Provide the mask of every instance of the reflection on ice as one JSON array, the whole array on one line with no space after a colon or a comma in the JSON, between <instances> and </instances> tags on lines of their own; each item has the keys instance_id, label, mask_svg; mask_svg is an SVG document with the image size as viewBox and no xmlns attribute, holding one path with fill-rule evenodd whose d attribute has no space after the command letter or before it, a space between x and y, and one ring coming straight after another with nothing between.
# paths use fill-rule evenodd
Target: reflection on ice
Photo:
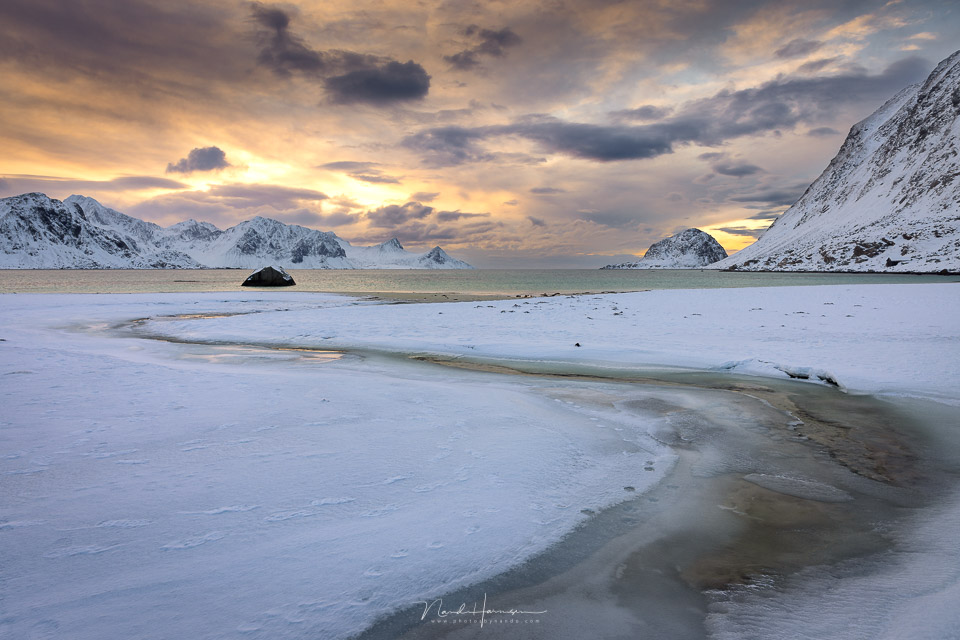
<instances>
[{"instance_id":1,"label":"reflection on ice","mask_svg":"<svg viewBox=\"0 0 960 640\"><path fill-rule=\"evenodd\" d=\"M195 345L188 351L184 351L176 356L180 360L195 361L201 361L213 364L249 365L275 363L289 364L304 363L324 363L339 360L344 357L345 353L337 351L325 351L308 349L275 347L271 348L237 345L219 345L209 346Z\"/></svg>"}]
</instances>

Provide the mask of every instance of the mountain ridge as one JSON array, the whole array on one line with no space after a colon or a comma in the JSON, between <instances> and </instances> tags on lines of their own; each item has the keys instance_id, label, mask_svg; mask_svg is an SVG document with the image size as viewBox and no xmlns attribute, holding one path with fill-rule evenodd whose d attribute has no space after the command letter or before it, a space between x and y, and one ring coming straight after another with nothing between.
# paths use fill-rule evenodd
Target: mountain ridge
<instances>
[{"instance_id":1,"label":"mountain ridge","mask_svg":"<svg viewBox=\"0 0 960 640\"><path fill-rule=\"evenodd\" d=\"M116 211L87 196L73 195L62 201L34 192L0 199L0 268L87 268L91 269L114 268L150 269L171 268L257 268L267 264L278 264L286 268L331 269L383 268L392 269L471 269L469 264L451 257L438 246L422 254L407 252L396 238L372 247L356 247L334 234L258 216L223 230L208 222L186 220L165 228Z\"/></svg>"},{"instance_id":2,"label":"mountain ridge","mask_svg":"<svg viewBox=\"0 0 960 640\"><path fill-rule=\"evenodd\" d=\"M864 120L854 125L835 157L799 199L765 231L755 243L709 268L740 270L807 271L960 272L960 60L960 50L942 61L924 82L904 88Z\"/></svg>"}]
</instances>

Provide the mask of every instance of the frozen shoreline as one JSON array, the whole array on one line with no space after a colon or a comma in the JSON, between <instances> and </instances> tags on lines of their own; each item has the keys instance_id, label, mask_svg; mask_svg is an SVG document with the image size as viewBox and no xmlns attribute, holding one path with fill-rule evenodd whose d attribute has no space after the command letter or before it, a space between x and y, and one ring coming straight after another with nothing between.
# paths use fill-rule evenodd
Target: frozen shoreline
<instances>
[{"instance_id":1,"label":"frozen shoreline","mask_svg":"<svg viewBox=\"0 0 960 640\"><path fill-rule=\"evenodd\" d=\"M686 290L656 290L631 293L553 297L435 305L397 305L373 310L366 306L337 306L321 311L285 311L256 317L224 318L202 323L183 321L151 326L149 330L194 340L220 339L261 344L287 343L318 348L374 349L389 352L416 353L502 361L547 361L563 367L628 370L632 369L684 368L777 377L828 377L850 392L921 397L960 406L960 395L953 380L960 352L960 284L946 284L852 285Z\"/></svg>"},{"instance_id":2,"label":"frozen shoreline","mask_svg":"<svg viewBox=\"0 0 960 640\"><path fill-rule=\"evenodd\" d=\"M800 290L696 290L452 304L376 305L334 295L266 292L218 294L4 296L0 317L4 373L1 478L12 500L3 505L0 536L25 552L12 564L8 603L18 605L3 624L14 633L55 620L76 637L98 637L89 613L142 604L161 614L169 592L215 609L222 604L201 594L222 590L247 617L224 628L224 618L186 620L169 632L202 637L282 637L305 631L341 638L406 602L467 586L541 552L586 517L578 508L600 509L622 501L626 484L642 495L670 471L674 454L657 437L674 414L630 416L564 396L578 383L484 376L376 357L376 352L423 353L496 362L548 360L556 370L580 373L638 371L671 365L787 378L782 368L830 371L850 391L935 400L947 408L960 404L949 375L958 356L957 291L941 284L811 287ZM198 346L104 336L103 330L133 318L192 315L139 323L136 330L216 344ZM230 347L228 343L370 350L370 356L319 362L313 354ZM187 568L223 572L228 578L186 577ZM242 585L251 577L261 583L253 591ZM304 482L321 484L304 496ZM950 510L930 526L956 517ZM801 312L819 303L825 313ZM150 614L135 623L151 627Z\"/></svg>"}]
</instances>

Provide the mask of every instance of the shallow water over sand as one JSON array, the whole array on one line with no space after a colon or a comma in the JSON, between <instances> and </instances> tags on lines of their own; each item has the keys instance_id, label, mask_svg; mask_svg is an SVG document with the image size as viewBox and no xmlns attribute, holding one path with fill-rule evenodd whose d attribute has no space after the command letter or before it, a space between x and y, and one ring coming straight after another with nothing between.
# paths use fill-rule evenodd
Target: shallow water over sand
<instances>
[{"instance_id":1,"label":"shallow water over sand","mask_svg":"<svg viewBox=\"0 0 960 640\"><path fill-rule=\"evenodd\" d=\"M931 275L873 274L723 272L710 270L496 270L289 270L298 284L283 290L364 294L406 294L414 299L438 301L562 293L634 291L648 289L668 289L846 284L948 282L959 278ZM165 292L239 291L248 271L235 269L205 269L201 270L0 270L0 293L142 293Z\"/></svg>"},{"instance_id":2,"label":"shallow water over sand","mask_svg":"<svg viewBox=\"0 0 960 640\"><path fill-rule=\"evenodd\" d=\"M816 385L776 382L711 374L665 374L662 380L624 383L544 380L529 383L535 390L575 404L576 410L619 411L622 419L634 416L661 421L656 436L680 455L675 468L651 491L597 514L541 556L494 579L442 596L442 606L454 614L439 617L435 603L419 603L377 624L360 638L479 638L492 631L497 638L704 638L708 634L707 617L711 608L744 590L774 598L790 598L778 590L785 579L804 569L878 557L897 551L895 532L954 486L956 464L930 451L944 445L924 429L916 411L910 418L888 403ZM488 611L518 610L540 614L489 614L483 625L470 612L486 600ZM466 613L455 613L464 604Z\"/></svg>"}]
</instances>

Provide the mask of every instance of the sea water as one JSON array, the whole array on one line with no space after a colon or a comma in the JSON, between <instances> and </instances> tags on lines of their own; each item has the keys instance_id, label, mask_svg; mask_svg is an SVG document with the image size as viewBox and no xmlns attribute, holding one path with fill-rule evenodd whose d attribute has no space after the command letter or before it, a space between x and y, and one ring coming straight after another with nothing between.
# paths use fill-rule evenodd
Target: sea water
<instances>
[{"instance_id":1,"label":"sea water","mask_svg":"<svg viewBox=\"0 0 960 640\"><path fill-rule=\"evenodd\" d=\"M289 270L296 282L295 291L355 293L447 293L483 296L530 295L636 291L648 289L672 289L891 283L910 283L960 281L960 277L950 276L898 274L872 274L727 272L712 270L630 270L538 269L516 270L478 269L474 270ZM237 291L249 272L235 269L169 270L0 270L0 293L127 293Z\"/></svg>"}]
</instances>

